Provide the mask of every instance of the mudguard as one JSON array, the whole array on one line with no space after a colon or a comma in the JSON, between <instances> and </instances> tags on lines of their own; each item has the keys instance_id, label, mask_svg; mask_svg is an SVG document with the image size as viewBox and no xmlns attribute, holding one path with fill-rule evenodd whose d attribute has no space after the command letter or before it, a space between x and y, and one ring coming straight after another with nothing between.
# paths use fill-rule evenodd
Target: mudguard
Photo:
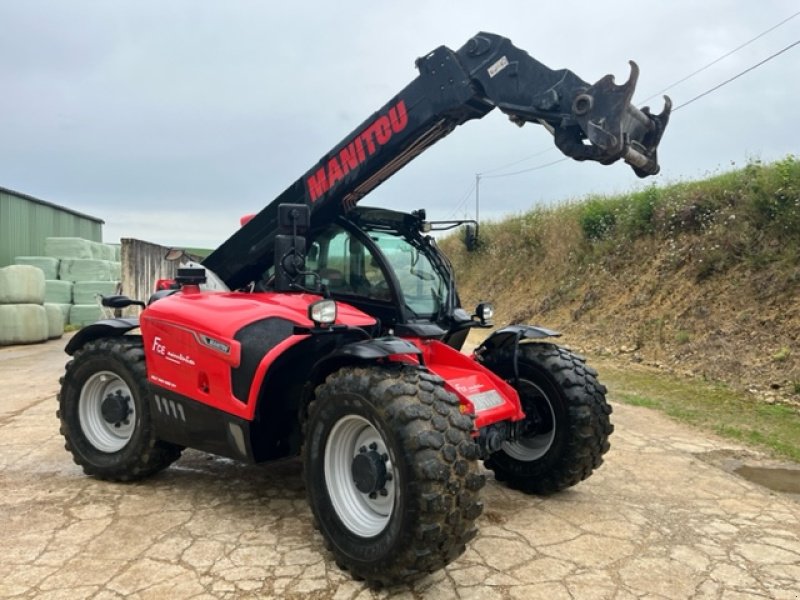
<instances>
[{"instance_id":1,"label":"mudguard","mask_svg":"<svg viewBox=\"0 0 800 600\"><path fill-rule=\"evenodd\" d=\"M360 361L371 361L395 355L414 355L421 365L423 362L422 351L415 345L407 340L395 337L383 337L348 343L338 348L317 362L313 367L310 381L316 382L321 380L329 373L345 364Z\"/></svg>"},{"instance_id":2,"label":"mudguard","mask_svg":"<svg viewBox=\"0 0 800 600\"><path fill-rule=\"evenodd\" d=\"M487 352L491 353L512 344L517 344L524 339L538 339L550 337L560 337L561 333L541 327L526 325L509 325L494 332L480 344L474 353L479 356Z\"/></svg>"},{"instance_id":3,"label":"mudguard","mask_svg":"<svg viewBox=\"0 0 800 600\"><path fill-rule=\"evenodd\" d=\"M70 339L65 348L65 352L71 356L87 343L93 340L104 337L112 337L121 336L130 331L139 327L139 317L131 318L117 318L98 321L81 329Z\"/></svg>"},{"instance_id":4,"label":"mudguard","mask_svg":"<svg viewBox=\"0 0 800 600\"><path fill-rule=\"evenodd\" d=\"M342 346L322 360L319 364L334 359L345 357L349 357L368 360L373 360L394 355L412 354L421 357L422 351L416 346L405 339L393 337L384 337L355 342L350 343Z\"/></svg>"}]
</instances>

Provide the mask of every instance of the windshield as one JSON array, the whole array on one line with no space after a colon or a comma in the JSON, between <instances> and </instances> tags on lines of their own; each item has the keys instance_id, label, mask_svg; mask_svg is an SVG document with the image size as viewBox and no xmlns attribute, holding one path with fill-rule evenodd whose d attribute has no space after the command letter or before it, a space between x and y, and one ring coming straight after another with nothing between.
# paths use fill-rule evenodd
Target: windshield
<instances>
[{"instance_id":1,"label":"windshield","mask_svg":"<svg viewBox=\"0 0 800 600\"><path fill-rule=\"evenodd\" d=\"M378 231L369 231L370 237L378 246L396 275L404 300L406 307L418 316L430 317L437 314L445 303L447 289L444 279L431 263L426 255L416 247L394 232Z\"/></svg>"}]
</instances>

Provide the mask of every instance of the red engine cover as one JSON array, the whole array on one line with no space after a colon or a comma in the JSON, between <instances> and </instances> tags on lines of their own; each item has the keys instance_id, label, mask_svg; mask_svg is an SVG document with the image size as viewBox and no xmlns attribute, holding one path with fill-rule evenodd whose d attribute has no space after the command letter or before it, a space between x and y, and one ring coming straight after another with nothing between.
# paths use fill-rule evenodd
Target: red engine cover
<instances>
[{"instance_id":1,"label":"red engine cover","mask_svg":"<svg viewBox=\"0 0 800 600\"><path fill-rule=\"evenodd\" d=\"M191 292L184 290L153 303L142 313L140 324L145 348L148 377L151 383L226 412L249 420L254 417L255 397L269 365L288 348L306 338L308 334L291 334L269 350L255 372L248 402L237 399L232 392L231 369L241 366L241 345L233 336L246 325L268 318L281 319L300 327L314 327L307 315L308 306L322 297L311 294L219 292ZM346 304L337 303L338 311L337 323L352 326L369 327L375 324L375 319Z\"/></svg>"}]
</instances>

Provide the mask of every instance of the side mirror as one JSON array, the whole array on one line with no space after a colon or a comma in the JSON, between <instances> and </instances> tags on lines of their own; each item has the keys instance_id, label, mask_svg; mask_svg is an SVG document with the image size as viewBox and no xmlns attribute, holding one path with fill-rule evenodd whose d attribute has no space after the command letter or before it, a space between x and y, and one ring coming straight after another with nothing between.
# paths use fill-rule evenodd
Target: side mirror
<instances>
[{"instance_id":1,"label":"side mirror","mask_svg":"<svg viewBox=\"0 0 800 600\"><path fill-rule=\"evenodd\" d=\"M280 233L275 236L275 282L274 286L276 291L291 291L297 289L297 279L305 273L305 261L306 239L301 234L305 232L310 225L310 211L307 204L299 204L283 203L278 206L278 223Z\"/></svg>"},{"instance_id":2,"label":"side mirror","mask_svg":"<svg viewBox=\"0 0 800 600\"><path fill-rule=\"evenodd\" d=\"M141 301L135 300L123 295L112 295L110 296L101 296L101 302L102 306L115 309L122 309L132 305L137 305L145 308L145 303Z\"/></svg>"},{"instance_id":3,"label":"side mirror","mask_svg":"<svg viewBox=\"0 0 800 600\"><path fill-rule=\"evenodd\" d=\"M466 223L464 231L464 240L467 251L471 252L476 250L478 246L478 230L477 226L473 223Z\"/></svg>"},{"instance_id":4,"label":"side mirror","mask_svg":"<svg viewBox=\"0 0 800 600\"><path fill-rule=\"evenodd\" d=\"M476 308L475 315L483 326L491 326L492 322L495 312L494 307L491 303L487 302L480 302Z\"/></svg>"},{"instance_id":5,"label":"side mirror","mask_svg":"<svg viewBox=\"0 0 800 600\"><path fill-rule=\"evenodd\" d=\"M283 203L278 206L278 224L280 228L287 232L291 231L295 235L302 233L310 226L310 211L308 205L304 204L299 204Z\"/></svg>"}]
</instances>

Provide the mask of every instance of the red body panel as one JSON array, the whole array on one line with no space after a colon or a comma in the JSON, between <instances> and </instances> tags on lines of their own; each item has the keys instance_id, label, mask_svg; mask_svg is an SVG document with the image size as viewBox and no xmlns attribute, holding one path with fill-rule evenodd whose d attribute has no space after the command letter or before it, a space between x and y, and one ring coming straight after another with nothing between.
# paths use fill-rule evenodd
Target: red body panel
<instances>
[{"instance_id":1,"label":"red body panel","mask_svg":"<svg viewBox=\"0 0 800 600\"><path fill-rule=\"evenodd\" d=\"M321 298L312 294L215 292L206 291L194 293L183 291L151 304L142 314L140 323L145 349L148 378L152 384L245 419L252 420L256 406L255 398L269 366L290 347L306 338L309 334L291 335L267 352L255 372L248 402L239 401L232 392L231 369L240 366L241 347L234 337L239 330L252 323L267 318L283 319L300 327L314 327L307 315L308 306ZM375 323L375 319L346 304L337 303L338 313L337 324L368 327Z\"/></svg>"},{"instance_id":2,"label":"red body panel","mask_svg":"<svg viewBox=\"0 0 800 600\"><path fill-rule=\"evenodd\" d=\"M525 417L518 394L514 388L495 374L478 363L472 358L439 341L414 339L413 341L423 352L424 363L427 368L444 379L446 388L457 395L468 411L476 413L476 427L480 428L493 423L506 420L517 421Z\"/></svg>"},{"instance_id":3,"label":"red body panel","mask_svg":"<svg viewBox=\"0 0 800 600\"><path fill-rule=\"evenodd\" d=\"M299 327L310 328L315 325L307 317L308 306L321 298L317 295L298 293L256 293L196 291L192 287L151 304L142 314L140 322L145 348L148 377L152 384L247 420L252 420L255 413L257 396L268 369L289 348L310 336L304 333L290 335L269 349L256 368L247 401L239 400L233 393L231 370L241 364L241 345L234 337L243 327L266 318L282 319ZM477 428L504 420L516 421L524 418L518 395L514 388L470 357L437 340L411 339L422 350L425 367L444 379L446 388L458 396L467 412L475 412ZM337 324L362 327L374 326L374 318L342 302L337 302L338 311ZM398 361L417 362L414 356L397 356Z\"/></svg>"}]
</instances>

